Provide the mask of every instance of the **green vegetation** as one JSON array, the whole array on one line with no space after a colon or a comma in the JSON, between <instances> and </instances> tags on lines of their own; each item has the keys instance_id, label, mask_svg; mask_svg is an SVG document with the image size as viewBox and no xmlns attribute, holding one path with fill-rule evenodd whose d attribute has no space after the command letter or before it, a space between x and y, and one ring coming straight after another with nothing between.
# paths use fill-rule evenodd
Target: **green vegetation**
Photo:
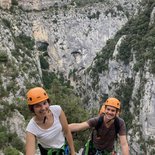
<instances>
[{"instance_id":1,"label":"green vegetation","mask_svg":"<svg viewBox=\"0 0 155 155\"><path fill-rule=\"evenodd\" d=\"M73 88L73 87L70 86L70 81L64 78L63 74L59 72L55 73L56 72L49 72L48 67L42 67L42 78L44 86L48 92L48 93L50 97L52 105L53 104L61 105L61 106L65 113L67 117L69 123L76 122L80 122L84 120L87 120L88 116L88 113L86 109L84 109L84 105L80 98L75 92ZM74 135L76 146L77 151L79 150L82 145L83 147L89 135L89 131L85 131L87 132L82 132ZM42 61L40 62L43 62L43 58L44 60L46 56L42 57ZM71 77L73 73L74 75L74 70L70 75Z\"/></svg>"},{"instance_id":2,"label":"green vegetation","mask_svg":"<svg viewBox=\"0 0 155 155\"><path fill-rule=\"evenodd\" d=\"M133 56L135 56L136 62L134 65L134 69L136 72L141 71L142 71L147 61L150 61L151 67L150 66L150 71L155 74L155 56L154 52L155 52L154 48L155 40L155 24L149 25L150 21L150 14L155 4L154 3L150 1L145 10L136 17L133 17L121 30L117 32L116 36L112 39L108 40L105 47L102 49L100 53L98 53L94 60L94 62L87 70L87 72L93 80L92 85L93 90L98 90L99 74L101 74L105 72L108 68L109 61L112 57L113 52L115 48L115 46L119 39L123 36L125 36L117 50L118 50L118 54L116 57L117 61L122 61L126 65L133 61Z\"/></svg>"},{"instance_id":3,"label":"green vegetation","mask_svg":"<svg viewBox=\"0 0 155 155\"><path fill-rule=\"evenodd\" d=\"M12 151L20 152L18 151L24 152L24 144L18 137L16 133L7 133L6 130L8 129L4 128L6 127L0 126L0 149L4 150L4 152L11 152L9 151L14 152ZM10 148L12 148L10 151L9 146L9 145L13 147Z\"/></svg>"},{"instance_id":4,"label":"green vegetation","mask_svg":"<svg viewBox=\"0 0 155 155\"><path fill-rule=\"evenodd\" d=\"M76 122L80 122L88 119L88 113L86 109L85 109L80 97L75 93L73 89L69 84L69 83L65 81L65 80L60 73L58 78L57 74L51 73L46 75L46 80L49 79L49 81L50 85L44 85L48 87L46 89L48 93L51 100L51 104L54 105L54 104L61 105L61 106L65 113L67 117L69 123ZM29 121L32 116L32 113L30 113L25 100L18 98L16 98L18 99L14 102L19 104L14 104L15 108L23 115L27 123ZM89 136L90 131L86 131L84 132L80 132L76 134L73 135L75 140L76 145L76 149L77 151L84 145L86 141ZM46 74L43 74L43 79L45 75Z\"/></svg>"},{"instance_id":5,"label":"green vegetation","mask_svg":"<svg viewBox=\"0 0 155 155\"><path fill-rule=\"evenodd\" d=\"M68 118L69 122L79 122L84 118L86 118L87 114L83 108L82 109L83 105L80 98L76 95L72 88L70 88L66 86L62 86L60 82L56 79L54 79L50 91L52 102L54 102L56 104L61 105L66 113L66 114Z\"/></svg>"},{"instance_id":6,"label":"green vegetation","mask_svg":"<svg viewBox=\"0 0 155 155\"><path fill-rule=\"evenodd\" d=\"M6 27L11 28L11 24L10 21L4 18L3 17L2 21Z\"/></svg>"},{"instance_id":7,"label":"green vegetation","mask_svg":"<svg viewBox=\"0 0 155 155\"><path fill-rule=\"evenodd\" d=\"M125 82L120 83L118 89L116 91L116 96L121 102L121 106L122 112L121 110L121 115L125 121L126 123L127 129L130 129L132 126L132 121L134 116L133 115L130 111L129 108L130 110L130 104L129 104L131 97L133 89L134 84L134 80L131 78L127 78Z\"/></svg>"},{"instance_id":8,"label":"green vegetation","mask_svg":"<svg viewBox=\"0 0 155 155\"><path fill-rule=\"evenodd\" d=\"M2 85L0 85L0 98L5 97L9 96L8 95L8 92L6 91Z\"/></svg>"},{"instance_id":9,"label":"green vegetation","mask_svg":"<svg viewBox=\"0 0 155 155\"><path fill-rule=\"evenodd\" d=\"M155 149L154 149L152 150L151 150L150 154L153 154L151 155L155 154Z\"/></svg>"},{"instance_id":10,"label":"green vegetation","mask_svg":"<svg viewBox=\"0 0 155 155\"><path fill-rule=\"evenodd\" d=\"M124 40L122 40L121 44L118 50L119 54L117 55L117 59L123 61L125 65L126 64L130 64L128 63L132 61L131 48L130 40L132 39L132 36L128 35Z\"/></svg>"},{"instance_id":11,"label":"green vegetation","mask_svg":"<svg viewBox=\"0 0 155 155\"><path fill-rule=\"evenodd\" d=\"M72 69L74 70L70 70L69 77L70 79L72 76L74 82L75 81L77 80L77 76L76 73L77 69Z\"/></svg>"},{"instance_id":12,"label":"green vegetation","mask_svg":"<svg viewBox=\"0 0 155 155\"><path fill-rule=\"evenodd\" d=\"M53 72L49 72L45 70L42 70L43 76L42 78L44 86L46 87L44 88L50 89L53 81L56 77L57 78L56 74Z\"/></svg>"},{"instance_id":13,"label":"green vegetation","mask_svg":"<svg viewBox=\"0 0 155 155\"><path fill-rule=\"evenodd\" d=\"M109 62L108 62L111 58L116 59L112 57L112 55L116 44L121 37L124 36L120 45L117 49L119 54L115 57L118 62L123 62L126 67L129 63L133 61L133 58L135 58L134 71L142 74L145 66L148 61L151 68L149 68L151 73L155 74L155 52L154 48L155 42L155 23L150 24L150 19L151 13L155 5L155 1L148 1L147 5L146 9L135 17L134 17L119 31L117 33L114 38L108 41L106 45L102 50L96 57L94 60L94 62L87 70L93 80L92 87L95 91L98 90L99 74L101 74L108 70L108 66ZM146 155L146 151L149 146L154 146L154 140L152 139L147 141L143 138L143 134L141 130L143 128L139 125L133 122L135 115L138 117L140 114L140 100L144 94L144 85L146 81L141 74L141 82L139 88L136 93L134 97L132 96L134 84L134 79L128 77L126 80L116 84L109 86L109 90L111 86L116 88L116 97L122 101L122 110L121 115L125 121L127 126L127 130L132 129L132 133L131 137L138 133L139 139L137 142L141 145L141 149ZM130 111L130 102L132 98L133 105L132 110L134 111L134 115ZM154 153L154 150L152 148L152 152Z\"/></svg>"},{"instance_id":14,"label":"green vegetation","mask_svg":"<svg viewBox=\"0 0 155 155\"><path fill-rule=\"evenodd\" d=\"M0 54L0 62L7 62L8 60L8 56L6 51L2 51L1 49Z\"/></svg>"},{"instance_id":15,"label":"green vegetation","mask_svg":"<svg viewBox=\"0 0 155 155\"><path fill-rule=\"evenodd\" d=\"M19 151L15 148L9 146L4 149L4 154L7 155L20 155Z\"/></svg>"},{"instance_id":16,"label":"green vegetation","mask_svg":"<svg viewBox=\"0 0 155 155\"><path fill-rule=\"evenodd\" d=\"M25 99L21 98L16 98L15 102L14 100L15 104L14 102L15 109L17 109L20 113L21 115L22 113L22 117L23 115L27 123L32 117L34 115L29 111L27 103L26 98Z\"/></svg>"},{"instance_id":17,"label":"green vegetation","mask_svg":"<svg viewBox=\"0 0 155 155\"><path fill-rule=\"evenodd\" d=\"M96 13L90 14L89 12L88 18L91 19L95 19L93 18L99 19L100 12L98 10Z\"/></svg>"},{"instance_id":18,"label":"green vegetation","mask_svg":"<svg viewBox=\"0 0 155 155\"><path fill-rule=\"evenodd\" d=\"M44 51L43 52L47 51L48 45L48 43L44 42L42 43L40 43L38 48L36 48L40 51Z\"/></svg>"},{"instance_id":19,"label":"green vegetation","mask_svg":"<svg viewBox=\"0 0 155 155\"><path fill-rule=\"evenodd\" d=\"M34 45L34 40L32 40L32 38L28 36L27 36L24 34L20 34L19 36L15 37L15 38L17 45L22 45L23 46L28 48L29 50L33 50L34 48L33 49ZM20 46L20 47L21 47L21 46Z\"/></svg>"},{"instance_id":20,"label":"green vegetation","mask_svg":"<svg viewBox=\"0 0 155 155\"><path fill-rule=\"evenodd\" d=\"M89 74L90 74L90 76L93 80L92 84L92 88L95 90L98 90L99 74L103 73L104 71L108 70L109 59L112 57L113 52L115 48L116 42L117 44L118 39L114 38L116 39L112 39L108 40L105 47L103 47L100 53L97 53L96 57L94 59L94 63L88 68L86 72Z\"/></svg>"},{"instance_id":21,"label":"green vegetation","mask_svg":"<svg viewBox=\"0 0 155 155\"><path fill-rule=\"evenodd\" d=\"M65 113L67 117L69 123L76 122L80 122L88 119L88 114L87 110L83 108L84 106L80 98L75 93L72 88L65 86L64 84L64 87L58 79L54 79L52 83L51 89L48 91L50 95L51 101L52 99L52 104L56 104L61 105L61 106ZM76 150L78 151L82 145L83 147L89 135L89 131L84 131L86 132L80 132L76 134L74 134L74 137L76 145Z\"/></svg>"},{"instance_id":22,"label":"green vegetation","mask_svg":"<svg viewBox=\"0 0 155 155\"><path fill-rule=\"evenodd\" d=\"M19 152L19 151L24 152L24 143L21 141L16 133L13 133L9 132L8 126L7 129L3 124L2 126L2 121L5 121L6 119L7 118L12 117L13 112L16 108L16 105L14 104L9 105L9 103L1 101L0 104L2 107L0 109L0 125L1 123L0 128L0 149L4 150L5 154L7 154L9 155L11 152L12 154L15 153L15 154Z\"/></svg>"},{"instance_id":23,"label":"green vegetation","mask_svg":"<svg viewBox=\"0 0 155 155\"><path fill-rule=\"evenodd\" d=\"M155 57L154 53L155 35L155 31L154 24L150 25L149 26L150 20L150 15L153 8L153 4L149 2L148 6L145 11L141 13L136 17L135 17L128 22L117 34L116 37L121 37L119 36L127 35L127 37L122 43L119 50L119 54L118 58L123 61L124 61L125 64L128 64L132 59L132 55L133 55L132 51L136 51L135 53L135 57L137 61L137 62L134 67L135 71L143 70L143 68L145 64L148 60L151 60L151 66L150 71L153 73L155 73Z\"/></svg>"},{"instance_id":24,"label":"green vegetation","mask_svg":"<svg viewBox=\"0 0 155 155\"><path fill-rule=\"evenodd\" d=\"M136 62L134 65L134 72L143 71L145 63L149 60L151 65L150 70L153 73L155 73L155 52L154 48L155 42L155 24L150 25L150 15L152 10L155 5L154 0L148 1L148 6L146 10L138 15L137 17L133 17L116 35L113 39L108 40L105 47L96 56L92 65L87 69L86 74L89 74L93 80L91 89L97 91L99 88L98 84L100 79L98 75L108 71L109 60L112 59L113 52L116 44L121 37L125 36L124 41L123 39L119 48L118 46L118 54L116 57L117 60L122 62L127 65L132 61L135 55ZM52 102L50 103L61 105L66 114L69 123L74 122L80 122L88 118L88 113L85 107L84 103L88 102L90 98L87 96L86 92L80 92L84 97L82 102L81 99L74 91L70 85L70 81L66 80L61 73L49 72L49 64L47 60L47 53L44 53L47 49L47 45L42 45L38 49L39 51L44 52L39 58L43 75L42 80L44 86L48 92ZM22 114L27 122L33 116L29 111L25 100L18 99L14 103L10 104L1 101L0 116L1 120L0 121L0 149L2 149L6 155L18 155L19 151L24 152L23 149L24 148L23 144L15 133L10 133L9 130L7 131L6 127L2 125L2 121L6 121L6 117L12 117L12 112L16 109ZM123 110L121 114L126 121L127 129L133 128L133 133L137 133L138 130L140 130L141 126L131 124L134 118L133 114L129 111L130 105L129 103L132 97L132 93L134 85L134 79L128 78L123 83L123 81L119 84L115 84L116 88L116 95L122 102L122 108ZM14 36L15 50L12 51L12 55L16 57L20 57L24 58L26 56L32 57L32 50L34 50L34 46L35 42L32 38L22 33L18 36ZM90 131L85 131L74 135L76 147L77 151L81 146L83 146L87 139ZM135 114L138 116L140 111L137 107L140 105L140 99L143 94L143 91L145 79L141 79L141 85L136 97L132 99L135 106L134 109ZM94 3L105 2L109 2L105 0L72 0L72 4L76 2L76 6L82 7L88 4L89 5ZM8 83L5 90L3 87L1 78L0 83L0 97L7 97L9 92L13 90L12 88L14 84L13 82ZM138 141L142 144L142 149L146 151L147 145L154 145L154 140L150 139L145 142L141 143L142 137L142 133L139 133L141 139ZM0 60L1 64L6 64L3 62L8 62L8 57L6 52L0 50ZM12 72L8 69L6 75L12 76L13 80L18 75L15 68L11 70ZM32 87L38 85L37 81L32 83L26 80L25 85L27 89ZM73 77L74 82L79 79L76 74L76 70L71 70L69 77ZM100 15L100 11L92 14L88 14L88 19L96 18L98 19ZM11 28L11 24L9 20L5 19L1 19L6 28ZM26 65L22 66L23 71L27 71L30 65L26 64L27 58L22 61ZM55 6L55 14L57 15L58 4L56 2ZM107 15L110 11L114 16L115 14L113 9L106 11ZM14 0L12 1L13 5L14 5L18 5L18 1ZM117 6L117 10L123 11L123 8L121 6ZM36 71L29 73L33 78L36 73ZM52 22L57 23L57 18ZM13 11L16 12L15 6L14 6ZM146 1L142 3L146 5ZM13 87L17 90L19 88ZM96 112L94 109L94 115ZM0 67L3 69L3 66ZM25 95L25 92L22 93Z\"/></svg>"},{"instance_id":25,"label":"green vegetation","mask_svg":"<svg viewBox=\"0 0 155 155\"><path fill-rule=\"evenodd\" d=\"M42 55L38 57L40 58L41 69L49 69L49 64L47 60L48 59L45 59Z\"/></svg>"},{"instance_id":26,"label":"green vegetation","mask_svg":"<svg viewBox=\"0 0 155 155\"><path fill-rule=\"evenodd\" d=\"M34 44L35 44L33 39L31 37L27 36L24 34L20 34L19 36L15 37L14 36L14 41L16 49L16 53L17 51L20 56L20 49L25 52L23 53L26 54L30 57L31 57L31 50L35 49L34 48Z\"/></svg>"},{"instance_id":27,"label":"green vegetation","mask_svg":"<svg viewBox=\"0 0 155 155\"><path fill-rule=\"evenodd\" d=\"M16 0L12 0L12 5L18 5L18 1Z\"/></svg>"}]
</instances>

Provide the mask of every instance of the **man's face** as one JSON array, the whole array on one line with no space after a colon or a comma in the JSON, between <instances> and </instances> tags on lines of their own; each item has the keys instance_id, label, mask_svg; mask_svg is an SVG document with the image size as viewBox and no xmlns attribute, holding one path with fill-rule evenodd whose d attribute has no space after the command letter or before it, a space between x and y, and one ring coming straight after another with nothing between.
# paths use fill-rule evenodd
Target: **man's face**
<instances>
[{"instance_id":1,"label":"man's face","mask_svg":"<svg viewBox=\"0 0 155 155\"><path fill-rule=\"evenodd\" d=\"M106 117L109 121L110 120L116 117L117 111L118 110L114 107L110 106L106 106L105 111Z\"/></svg>"}]
</instances>

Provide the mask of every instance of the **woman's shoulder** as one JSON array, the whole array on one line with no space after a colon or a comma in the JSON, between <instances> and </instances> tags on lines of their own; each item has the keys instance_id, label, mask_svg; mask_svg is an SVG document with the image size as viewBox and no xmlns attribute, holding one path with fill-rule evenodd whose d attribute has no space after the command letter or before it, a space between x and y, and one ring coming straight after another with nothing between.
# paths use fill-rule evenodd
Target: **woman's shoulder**
<instances>
[{"instance_id":1,"label":"woman's shoulder","mask_svg":"<svg viewBox=\"0 0 155 155\"><path fill-rule=\"evenodd\" d=\"M34 127L36 124L34 120L34 116L33 119L32 117L27 125L26 130L31 130L33 127L34 129Z\"/></svg>"},{"instance_id":2,"label":"woman's shoulder","mask_svg":"<svg viewBox=\"0 0 155 155\"><path fill-rule=\"evenodd\" d=\"M60 110L61 108L61 106L59 105L52 105L51 104L50 109L55 110Z\"/></svg>"},{"instance_id":3,"label":"woman's shoulder","mask_svg":"<svg viewBox=\"0 0 155 155\"><path fill-rule=\"evenodd\" d=\"M28 124L34 124L35 123L34 118L35 117L32 117L29 122Z\"/></svg>"},{"instance_id":4,"label":"woman's shoulder","mask_svg":"<svg viewBox=\"0 0 155 155\"><path fill-rule=\"evenodd\" d=\"M51 104L50 109L53 113L59 113L60 114L62 109L60 105L52 105Z\"/></svg>"}]
</instances>

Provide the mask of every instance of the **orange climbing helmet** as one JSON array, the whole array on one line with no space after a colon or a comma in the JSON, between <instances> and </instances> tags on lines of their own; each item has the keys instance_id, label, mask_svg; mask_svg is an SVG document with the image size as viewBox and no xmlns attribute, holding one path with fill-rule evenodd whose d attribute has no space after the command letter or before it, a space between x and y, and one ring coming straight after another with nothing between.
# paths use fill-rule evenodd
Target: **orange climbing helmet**
<instances>
[{"instance_id":1,"label":"orange climbing helmet","mask_svg":"<svg viewBox=\"0 0 155 155\"><path fill-rule=\"evenodd\" d=\"M110 106L114 107L118 109L120 109L121 102L117 99L115 98L108 98L105 103L105 106Z\"/></svg>"},{"instance_id":2,"label":"orange climbing helmet","mask_svg":"<svg viewBox=\"0 0 155 155\"><path fill-rule=\"evenodd\" d=\"M26 97L27 95L27 101L28 105L33 105L43 101L49 99L48 95L45 90L41 87L36 87L31 89L27 92Z\"/></svg>"},{"instance_id":3,"label":"orange climbing helmet","mask_svg":"<svg viewBox=\"0 0 155 155\"><path fill-rule=\"evenodd\" d=\"M99 111L99 115L102 115L100 114L105 113L105 105L104 103Z\"/></svg>"}]
</instances>

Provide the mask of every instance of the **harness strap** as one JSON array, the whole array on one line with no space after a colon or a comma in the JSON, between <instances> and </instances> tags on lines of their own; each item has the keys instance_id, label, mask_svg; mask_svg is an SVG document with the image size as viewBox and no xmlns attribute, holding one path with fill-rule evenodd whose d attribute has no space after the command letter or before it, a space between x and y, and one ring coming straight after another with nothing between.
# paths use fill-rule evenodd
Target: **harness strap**
<instances>
[{"instance_id":1,"label":"harness strap","mask_svg":"<svg viewBox=\"0 0 155 155\"><path fill-rule=\"evenodd\" d=\"M110 152L106 150L100 150L96 149L96 154L94 155L111 155L112 152Z\"/></svg>"},{"instance_id":2,"label":"harness strap","mask_svg":"<svg viewBox=\"0 0 155 155\"><path fill-rule=\"evenodd\" d=\"M62 155L62 153L65 155L69 155L69 146L65 143L62 147L58 149L59 148L51 148L47 149L43 148L40 144L38 144L41 154L42 155Z\"/></svg>"},{"instance_id":3,"label":"harness strap","mask_svg":"<svg viewBox=\"0 0 155 155\"><path fill-rule=\"evenodd\" d=\"M93 144L89 144L93 142L89 139L85 145L85 149L86 147L85 151L85 155L88 155L90 147L90 145L91 145Z\"/></svg>"},{"instance_id":4,"label":"harness strap","mask_svg":"<svg viewBox=\"0 0 155 155\"><path fill-rule=\"evenodd\" d=\"M111 155L112 152L107 150L102 150L96 149L91 139L89 139L85 145L84 149L82 153L82 155Z\"/></svg>"},{"instance_id":5,"label":"harness strap","mask_svg":"<svg viewBox=\"0 0 155 155\"><path fill-rule=\"evenodd\" d=\"M56 155L61 155L62 152L65 152L65 148L66 144L64 144L61 148L57 149L56 148L52 148L48 149L48 151L47 155L53 155L53 153L56 153Z\"/></svg>"}]
</instances>

